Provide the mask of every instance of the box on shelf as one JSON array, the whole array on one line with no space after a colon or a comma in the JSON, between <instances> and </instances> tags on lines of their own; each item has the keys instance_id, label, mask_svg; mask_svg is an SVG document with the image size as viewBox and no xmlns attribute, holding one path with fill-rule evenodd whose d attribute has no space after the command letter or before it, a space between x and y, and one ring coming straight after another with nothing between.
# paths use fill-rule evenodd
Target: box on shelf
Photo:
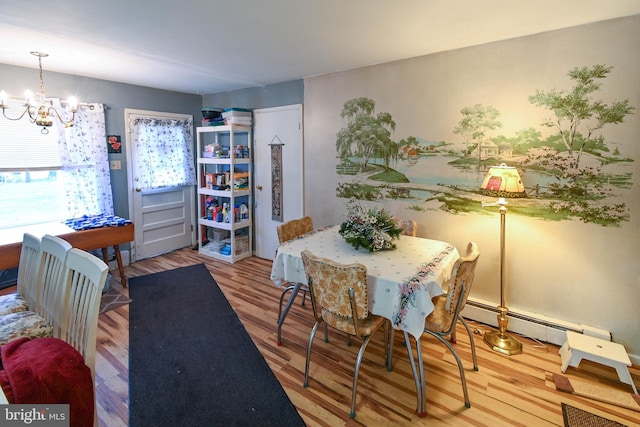
<instances>
[{"instance_id":1,"label":"box on shelf","mask_svg":"<svg viewBox=\"0 0 640 427\"><path fill-rule=\"evenodd\" d=\"M208 245L207 246L211 252L220 253L225 246L226 244L223 243L218 241L210 241Z\"/></svg>"},{"instance_id":2,"label":"box on shelf","mask_svg":"<svg viewBox=\"0 0 640 427\"><path fill-rule=\"evenodd\" d=\"M229 108L225 109L222 113L222 117L224 118L233 117L252 117L252 112L248 109L232 107L233 108Z\"/></svg>"},{"instance_id":3,"label":"box on shelf","mask_svg":"<svg viewBox=\"0 0 640 427\"><path fill-rule=\"evenodd\" d=\"M227 117L229 118L225 118L225 124L229 125L233 124L245 126L251 126L252 124L252 119L249 117Z\"/></svg>"},{"instance_id":4,"label":"box on shelf","mask_svg":"<svg viewBox=\"0 0 640 427\"><path fill-rule=\"evenodd\" d=\"M228 108L221 114L227 125L234 124L248 126L252 126L252 112L246 109L240 108Z\"/></svg>"},{"instance_id":5,"label":"box on shelf","mask_svg":"<svg viewBox=\"0 0 640 427\"><path fill-rule=\"evenodd\" d=\"M228 244L224 244L220 250L220 254L225 255L231 255L231 246Z\"/></svg>"},{"instance_id":6,"label":"box on shelf","mask_svg":"<svg viewBox=\"0 0 640 427\"><path fill-rule=\"evenodd\" d=\"M247 251L249 247L249 243L248 236L244 235L242 236L236 236L235 241L235 251L236 255L239 255Z\"/></svg>"}]
</instances>

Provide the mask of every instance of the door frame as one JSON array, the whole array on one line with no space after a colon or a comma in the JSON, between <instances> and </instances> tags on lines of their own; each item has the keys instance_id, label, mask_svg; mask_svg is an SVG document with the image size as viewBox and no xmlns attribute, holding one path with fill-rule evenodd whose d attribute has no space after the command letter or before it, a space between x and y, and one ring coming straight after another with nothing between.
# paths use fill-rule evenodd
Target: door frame
<instances>
[{"instance_id":1,"label":"door frame","mask_svg":"<svg viewBox=\"0 0 640 427\"><path fill-rule=\"evenodd\" d=\"M135 206L134 199L135 185L133 173L133 142L130 137L132 131L130 121L131 116L146 116L152 118L174 119L181 120L189 119L194 120L193 115L186 114L162 112L147 110L131 109L125 108L124 112L125 130L125 149L127 162L127 184L128 194L127 198L128 204L129 218L135 218ZM195 244L196 240L196 227L195 196L196 186L192 186L193 188L188 192L189 198L188 202L191 207L190 230L191 228L191 245ZM136 232L134 232L134 240L130 245L130 256L131 262L137 261L136 250L136 239L135 241ZM197 155L194 148L194 156ZM196 131L193 128L192 134Z\"/></svg>"}]
</instances>

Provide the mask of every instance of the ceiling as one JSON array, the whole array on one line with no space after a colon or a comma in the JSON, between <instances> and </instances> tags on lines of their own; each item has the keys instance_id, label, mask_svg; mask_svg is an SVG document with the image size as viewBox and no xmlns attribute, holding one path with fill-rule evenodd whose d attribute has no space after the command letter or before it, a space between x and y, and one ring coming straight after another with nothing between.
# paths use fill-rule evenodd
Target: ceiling
<instances>
[{"instance_id":1,"label":"ceiling","mask_svg":"<svg viewBox=\"0 0 640 427\"><path fill-rule=\"evenodd\" d=\"M640 0L449 0L226 0L113 0L105 1L63 0L46 4L21 0L2 0L0 19L0 63L37 68L37 60L29 51L40 51L51 55L43 60L44 73L52 71L194 94L206 94L253 87L372 65L604 20L640 14Z\"/></svg>"}]
</instances>

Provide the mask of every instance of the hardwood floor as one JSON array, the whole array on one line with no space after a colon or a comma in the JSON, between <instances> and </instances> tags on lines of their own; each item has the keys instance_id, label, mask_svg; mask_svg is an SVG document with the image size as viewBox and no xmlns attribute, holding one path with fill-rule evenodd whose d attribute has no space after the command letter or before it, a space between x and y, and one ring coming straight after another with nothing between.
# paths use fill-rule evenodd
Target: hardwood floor
<instances>
[{"instance_id":1,"label":"hardwood floor","mask_svg":"<svg viewBox=\"0 0 640 427\"><path fill-rule=\"evenodd\" d=\"M537 343L523 338L526 350L522 355L507 357L494 352L484 344L480 335L474 335L479 361L479 372L472 371L467 333L460 326L457 349L464 362L472 407L467 409L464 405L457 367L453 358L443 345L427 337L422 340L427 382L427 416L421 419L415 414L416 404L415 388L401 334L395 333L393 372L389 372L384 368L382 332L373 338L364 356L359 379L355 420L349 419L352 373L358 345L346 346L346 337L330 331L330 344L318 338L314 344L311 362L311 377L308 389L302 387L307 339L313 323L310 301L303 307L297 300L283 328L283 346L276 346L276 322L280 289L269 280L271 261L252 257L231 265L198 255L196 251L187 248L169 254L135 263L125 269L128 278L204 262L234 308L249 333L308 426L399 426L403 425L500 426L563 426L561 401L629 426L640 425L640 413L634 411L556 391L552 378L552 373L560 373L560 359L557 346ZM99 323L96 385L100 426L126 426L128 421L128 327L129 305L100 315ZM584 361L580 369L568 368L566 376L590 381L608 387L630 392L631 388L618 382L614 370ZM636 384L640 384L640 367L634 366L632 371ZM472 323L472 327L487 330L488 326Z\"/></svg>"}]
</instances>

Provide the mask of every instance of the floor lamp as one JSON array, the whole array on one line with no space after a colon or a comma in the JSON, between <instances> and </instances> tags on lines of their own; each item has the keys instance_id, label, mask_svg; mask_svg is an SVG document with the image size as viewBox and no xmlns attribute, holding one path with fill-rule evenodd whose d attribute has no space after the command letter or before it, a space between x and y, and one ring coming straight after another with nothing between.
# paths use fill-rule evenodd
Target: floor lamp
<instances>
[{"instance_id":1,"label":"floor lamp","mask_svg":"<svg viewBox=\"0 0 640 427\"><path fill-rule=\"evenodd\" d=\"M522 354L522 344L515 338L507 333L508 319L508 310L506 306L504 294L505 258L505 227L507 198L520 197L526 197L525 190L516 167L510 167L503 163L498 166L491 167L481 186L482 194L499 197L498 201L493 203L483 203L482 206L499 206L500 218L500 304L498 308L497 322L499 330L484 333L484 342L495 351L508 355Z\"/></svg>"}]
</instances>

